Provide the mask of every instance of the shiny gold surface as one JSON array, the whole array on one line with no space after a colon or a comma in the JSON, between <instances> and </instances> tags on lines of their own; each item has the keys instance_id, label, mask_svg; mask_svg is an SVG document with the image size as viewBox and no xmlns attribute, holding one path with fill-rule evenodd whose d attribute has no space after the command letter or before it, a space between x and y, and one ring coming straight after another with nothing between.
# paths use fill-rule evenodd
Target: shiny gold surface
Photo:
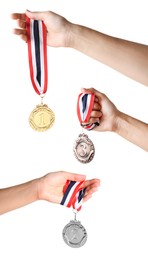
<instances>
[{"instance_id":1,"label":"shiny gold surface","mask_svg":"<svg viewBox=\"0 0 148 260\"><path fill-rule=\"evenodd\" d=\"M29 123L32 128L37 131L42 132L47 130L53 126L55 120L55 116L52 110L45 104L39 104L41 105L37 105L36 107L31 113L29 117Z\"/></svg>"}]
</instances>

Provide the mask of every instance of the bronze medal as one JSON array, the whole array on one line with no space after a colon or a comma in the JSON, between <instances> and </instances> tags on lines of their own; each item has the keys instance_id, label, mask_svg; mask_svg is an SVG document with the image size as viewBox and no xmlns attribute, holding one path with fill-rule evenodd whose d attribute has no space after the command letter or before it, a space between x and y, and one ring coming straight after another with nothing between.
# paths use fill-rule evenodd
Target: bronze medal
<instances>
[{"instance_id":1,"label":"bronze medal","mask_svg":"<svg viewBox=\"0 0 148 260\"><path fill-rule=\"evenodd\" d=\"M87 135L83 133L81 135L80 133L74 144L73 150L74 152L74 154L78 161L80 161L82 163L86 163L91 162L94 157L95 152L95 148L93 143L88 137L88 135Z\"/></svg>"}]
</instances>

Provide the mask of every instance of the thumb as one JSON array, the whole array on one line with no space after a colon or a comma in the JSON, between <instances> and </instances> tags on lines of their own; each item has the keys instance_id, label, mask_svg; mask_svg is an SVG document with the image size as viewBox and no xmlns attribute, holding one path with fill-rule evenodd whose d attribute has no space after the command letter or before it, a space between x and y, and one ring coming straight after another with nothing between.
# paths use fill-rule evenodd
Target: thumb
<instances>
[{"instance_id":1,"label":"thumb","mask_svg":"<svg viewBox=\"0 0 148 260\"><path fill-rule=\"evenodd\" d=\"M81 88L81 92L83 93L92 94L90 93L95 93L95 89L93 88L87 88L89 89L85 88Z\"/></svg>"},{"instance_id":2,"label":"thumb","mask_svg":"<svg viewBox=\"0 0 148 260\"><path fill-rule=\"evenodd\" d=\"M26 10L26 14L30 19L39 20L45 20L45 12L31 12L30 10Z\"/></svg>"},{"instance_id":3,"label":"thumb","mask_svg":"<svg viewBox=\"0 0 148 260\"><path fill-rule=\"evenodd\" d=\"M95 96L99 98L100 99L101 98L102 100L105 96L106 95L101 92L93 88L87 88L89 89L83 88L81 88L82 93L91 94L91 93L95 94Z\"/></svg>"}]
</instances>

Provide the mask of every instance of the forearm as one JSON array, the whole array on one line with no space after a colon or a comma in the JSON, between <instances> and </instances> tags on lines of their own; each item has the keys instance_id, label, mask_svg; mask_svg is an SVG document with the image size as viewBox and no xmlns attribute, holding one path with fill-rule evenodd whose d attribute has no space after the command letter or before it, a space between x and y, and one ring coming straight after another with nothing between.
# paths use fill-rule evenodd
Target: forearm
<instances>
[{"instance_id":1,"label":"forearm","mask_svg":"<svg viewBox=\"0 0 148 260\"><path fill-rule=\"evenodd\" d=\"M38 199L38 180L34 180L26 183L2 189L0 189L0 215L15 209L22 207L35 201Z\"/></svg>"},{"instance_id":2,"label":"forearm","mask_svg":"<svg viewBox=\"0 0 148 260\"><path fill-rule=\"evenodd\" d=\"M148 152L148 124L147 124L136 119L123 113L120 113L120 114L118 117L116 124L116 133L118 134L127 140L138 146L144 150Z\"/></svg>"},{"instance_id":3,"label":"forearm","mask_svg":"<svg viewBox=\"0 0 148 260\"><path fill-rule=\"evenodd\" d=\"M71 27L71 31L69 37L69 46L93 58L110 67L131 78L143 84L148 86L148 46L128 41L107 35L91 29L83 26L72 24Z\"/></svg>"}]
</instances>

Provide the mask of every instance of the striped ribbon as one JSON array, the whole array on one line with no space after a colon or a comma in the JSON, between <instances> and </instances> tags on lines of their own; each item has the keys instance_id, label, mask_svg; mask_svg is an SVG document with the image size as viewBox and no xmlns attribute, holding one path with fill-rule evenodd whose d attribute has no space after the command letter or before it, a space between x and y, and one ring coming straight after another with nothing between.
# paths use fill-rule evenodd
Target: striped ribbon
<instances>
[{"instance_id":1,"label":"striped ribbon","mask_svg":"<svg viewBox=\"0 0 148 260\"><path fill-rule=\"evenodd\" d=\"M77 106L77 113L79 121L81 125L82 126L86 129L88 130L92 130L97 124L98 126L98 122L93 123L89 123L90 115L92 111L95 97L95 94L91 93L92 94L86 94L80 93L78 97Z\"/></svg>"},{"instance_id":2,"label":"striped ribbon","mask_svg":"<svg viewBox=\"0 0 148 260\"><path fill-rule=\"evenodd\" d=\"M83 180L82 182L70 181L68 180L65 185L63 190L64 194L64 195L60 204L70 208L71 207L72 207L78 211L80 211L81 207L82 207L82 203L85 192L85 188L83 189L82 190L81 185L83 184Z\"/></svg>"},{"instance_id":3,"label":"striped ribbon","mask_svg":"<svg viewBox=\"0 0 148 260\"><path fill-rule=\"evenodd\" d=\"M26 15L26 25L28 41L28 55L29 61L30 75L32 83L34 89L38 95L45 94L47 90L48 79L47 58L47 52L46 31L46 27L43 21L30 19Z\"/></svg>"}]
</instances>

